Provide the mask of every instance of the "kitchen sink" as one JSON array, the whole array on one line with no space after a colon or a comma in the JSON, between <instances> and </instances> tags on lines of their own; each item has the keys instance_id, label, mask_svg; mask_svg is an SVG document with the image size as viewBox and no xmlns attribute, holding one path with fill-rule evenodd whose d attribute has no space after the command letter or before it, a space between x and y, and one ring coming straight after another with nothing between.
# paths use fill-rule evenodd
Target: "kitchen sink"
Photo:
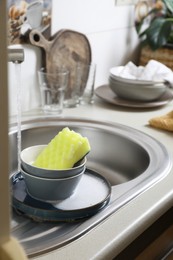
<instances>
[{"instance_id":1,"label":"kitchen sink","mask_svg":"<svg viewBox=\"0 0 173 260\"><path fill-rule=\"evenodd\" d=\"M110 182L112 191L110 201L107 206L92 217L75 222L36 222L29 218L14 211L12 212L11 231L12 235L18 239L24 248L29 257L40 255L61 247L71 242L90 231L108 217L130 201L166 176L170 172L172 165L169 153L161 143L148 135L129 127L115 123L69 117L59 118L49 117L51 118L42 118L29 120L22 123L21 128L21 141L22 149L37 144L46 144L63 128L67 126L85 136L89 139L91 146L91 150L87 157L87 168L93 170L100 174ZM18 161L17 150L17 125L12 124L9 131L10 169L11 176L17 172Z\"/></svg>"}]
</instances>

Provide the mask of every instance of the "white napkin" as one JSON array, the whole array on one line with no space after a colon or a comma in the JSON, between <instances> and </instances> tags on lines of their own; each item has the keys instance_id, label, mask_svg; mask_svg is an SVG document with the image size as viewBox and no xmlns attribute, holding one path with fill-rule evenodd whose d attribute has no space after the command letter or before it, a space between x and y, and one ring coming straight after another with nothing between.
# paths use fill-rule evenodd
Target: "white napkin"
<instances>
[{"instance_id":1,"label":"white napkin","mask_svg":"<svg viewBox=\"0 0 173 260\"><path fill-rule=\"evenodd\" d=\"M173 71L165 65L155 60L150 60L145 67L143 66L137 66L132 62L131 61L126 64L119 73L119 75L115 75L128 79L144 80L151 81L165 81L169 82L170 85L173 86Z\"/></svg>"}]
</instances>

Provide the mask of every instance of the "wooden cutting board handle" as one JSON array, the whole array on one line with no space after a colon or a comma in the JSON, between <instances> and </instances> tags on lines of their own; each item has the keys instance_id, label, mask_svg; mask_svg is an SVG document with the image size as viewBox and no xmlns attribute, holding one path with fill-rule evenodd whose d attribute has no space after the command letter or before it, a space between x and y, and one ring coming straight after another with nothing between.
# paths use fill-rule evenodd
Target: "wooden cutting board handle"
<instances>
[{"instance_id":1,"label":"wooden cutting board handle","mask_svg":"<svg viewBox=\"0 0 173 260\"><path fill-rule=\"evenodd\" d=\"M35 45L36 46L44 48L45 51L49 51L51 47L52 43L51 41L46 40L46 39L40 31L36 30L32 30L29 35L30 40L31 44Z\"/></svg>"}]
</instances>

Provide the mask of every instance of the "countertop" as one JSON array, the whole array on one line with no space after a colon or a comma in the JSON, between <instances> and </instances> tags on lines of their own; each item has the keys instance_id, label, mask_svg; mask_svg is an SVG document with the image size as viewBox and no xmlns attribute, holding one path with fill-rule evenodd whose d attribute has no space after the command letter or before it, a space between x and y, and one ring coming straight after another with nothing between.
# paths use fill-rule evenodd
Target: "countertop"
<instances>
[{"instance_id":1,"label":"countertop","mask_svg":"<svg viewBox=\"0 0 173 260\"><path fill-rule=\"evenodd\" d=\"M165 178L161 180L110 216L99 225L89 232L80 238L69 244L46 255L47 254L33 258L38 260L67 259L84 259L111 259L117 255L133 241L138 236L160 217L165 212L173 205L173 168L170 173ZM166 147L170 154L171 158L173 158L173 133L166 131L153 128L148 125L148 121L153 117L163 115L173 110L173 100L165 106L145 109L127 108L117 106L107 103L96 97L95 99L95 103L91 105L81 105L75 108L68 108L64 109L62 116L69 116L87 118L119 123L135 128L157 139ZM39 110L33 110L24 114L22 120L32 117L44 116Z\"/></svg>"}]
</instances>

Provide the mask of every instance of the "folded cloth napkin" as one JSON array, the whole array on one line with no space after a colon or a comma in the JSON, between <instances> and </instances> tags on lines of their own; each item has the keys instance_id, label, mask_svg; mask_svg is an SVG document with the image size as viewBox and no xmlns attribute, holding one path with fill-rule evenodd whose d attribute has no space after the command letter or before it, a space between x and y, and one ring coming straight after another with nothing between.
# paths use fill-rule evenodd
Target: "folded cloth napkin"
<instances>
[{"instance_id":1,"label":"folded cloth napkin","mask_svg":"<svg viewBox=\"0 0 173 260\"><path fill-rule=\"evenodd\" d=\"M168 82L172 87L173 85L173 71L165 65L155 60L150 60L145 67L143 66L137 66L132 62L131 61L126 64L122 69L117 76L123 77L123 78L140 80L157 81Z\"/></svg>"},{"instance_id":2,"label":"folded cloth napkin","mask_svg":"<svg viewBox=\"0 0 173 260\"><path fill-rule=\"evenodd\" d=\"M154 127L161 129L162 129L173 132L173 111L170 112L165 115L158 117L153 118L149 120L149 124Z\"/></svg>"}]
</instances>

